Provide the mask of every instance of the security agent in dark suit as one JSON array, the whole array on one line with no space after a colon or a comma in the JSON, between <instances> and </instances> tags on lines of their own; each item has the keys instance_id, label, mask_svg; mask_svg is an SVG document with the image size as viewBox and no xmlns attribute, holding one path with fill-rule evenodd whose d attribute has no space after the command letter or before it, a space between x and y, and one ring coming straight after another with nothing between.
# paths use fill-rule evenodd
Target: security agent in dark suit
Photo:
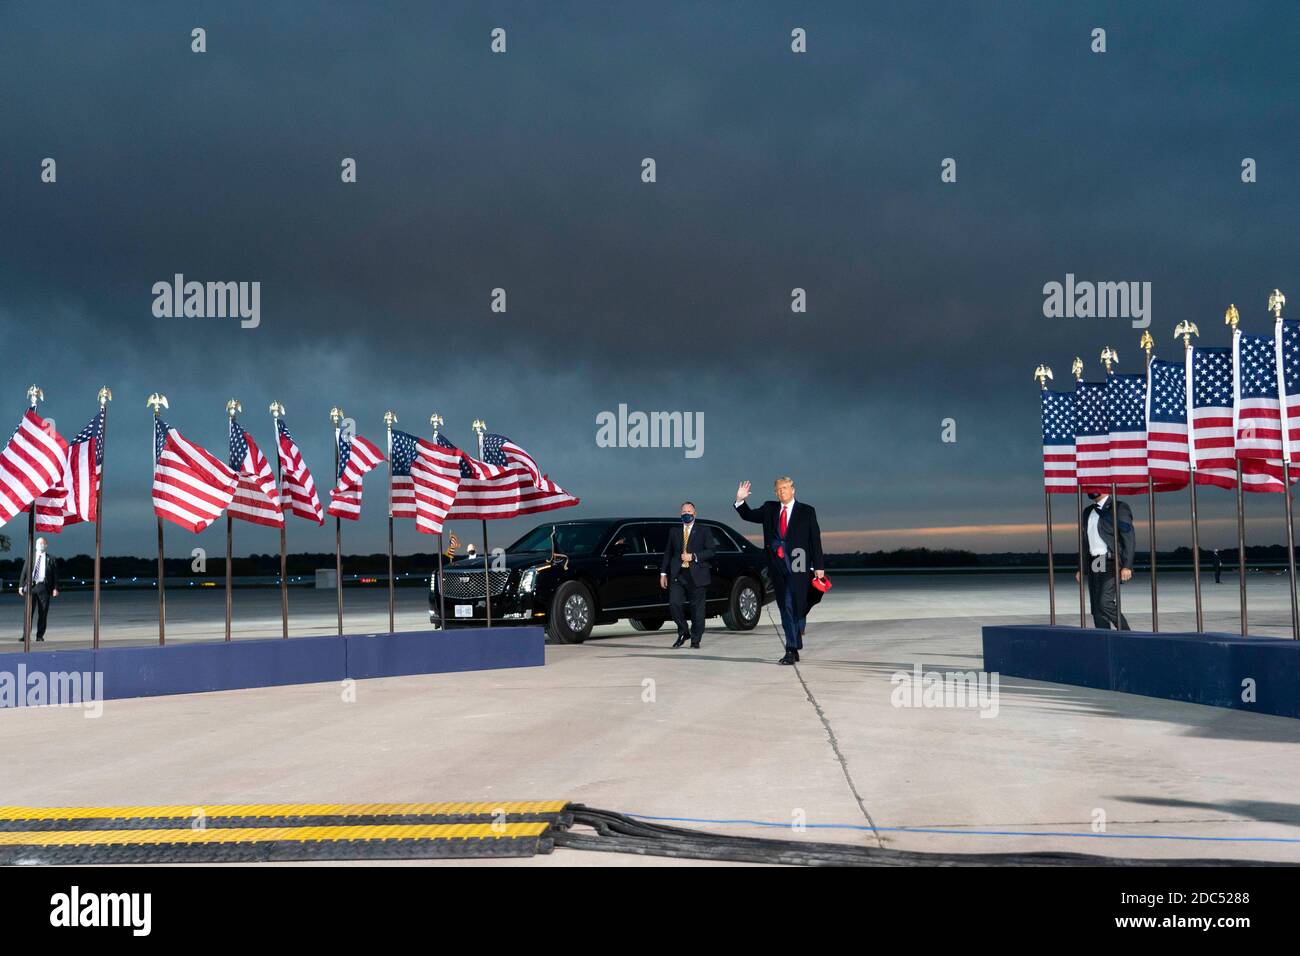
<instances>
[{"instance_id":1,"label":"security agent in dark suit","mask_svg":"<svg viewBox=\"0 0 1300 956\"><path fill-rule=\"evenodd\" d=\"M19 595L25 595L29 587L31 589L33 613L36 619L35 640L39 642L43 641L47 626L47 620L50 597L58 597L58 585L57 562L46 552L46 542L44 538L37 538L35 542L35 552L33 556L33 566L29 569L27 562L24 558L19 585Z\"/></svg>"},{"instance_id":2,"label":"security agent in dark suit","mask_svg":"<svg viewBox=\"0 0 1300 956\"><path fill-rule=\"evenodd\" d=\"M670 530L666 549L661 562L660 586L669 590L670 613L677 627L678 636L672 647L681 647L688 639L692 648L699 649L704 628L707 591L711 581L710 560L714 557L715 541L710 528L695 523L696 507L688 500L681 505L681 525ZM686 618L686 611L688 604L690 609L689 630Z\"/></svg>"},{"instance_id":3,"label":"security agent in dark suit","mask_svg":"<svg viewBox=\"0 0 1300 956\"><path fill-rule=\"evenodd\" d=\"M824 561L820 532L815 509L795 500L795 487L792 478L784 476L775 480L774 489L778 500L766 502L758 508L750 508L744 499L750 494L750 481L743 481L737 490L735 507L741 519L762 524L765 550L784 632L786 653L779 663L787 666L798 662L808 613L811 578L824 578Z\"/></svg>"},{"instance_id":4,"label":"security agent in dark suit","mask_svg":"<svg viewBox=\"0 0 1300 956\"><path fill-rule=\"evenodd\" d=\"M1090 558L1085 566L1091 609L1095 627L1103 629L1114 627L1120 630L1131 630L1127 621L1118 611L1114 567L1114 516L1118 511L1120 578L1126 582L1131 579L1136 548L1134 524L1131 510L1127 503L1120 501L1113 505L1110 495L1089 493L1092 503L1084 509L1082 516L1084 539Z\"/></svg>"}]
</instances>

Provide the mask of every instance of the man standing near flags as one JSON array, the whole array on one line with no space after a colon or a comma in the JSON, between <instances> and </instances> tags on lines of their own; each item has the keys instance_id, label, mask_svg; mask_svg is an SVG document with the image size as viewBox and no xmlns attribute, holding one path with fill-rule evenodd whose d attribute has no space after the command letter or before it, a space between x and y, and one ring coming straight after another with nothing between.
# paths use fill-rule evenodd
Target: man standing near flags
<instances>
[{"instance_id":1,"label":"man standing near flags","mask_svg":"<svg viewBox=\"0 0 1300 956\"><path fill-rule=\"evenodd\" d=\"M693 650L700 648L705 624L705 606L708 587L711 582L710 560L714 557L715 544L712 533L707 526L695 527L696 507L688 501L681 504L681 527L670 529L666 549L661 562L660 587L668 589L670 613L677 627L678 636L673 648L681 647L688 639ZM690 618L689 624L685 613L689 602Z\"/></svg>"},{"instance_id":2,"label":"man standing near flags","mask_svg":"<svg viewBox=\"0 0 1300 956\"><path fill-rule=\"evenodd\" d=\"M751 494L749 481L742 481L737 490L735 507L741 519L763 525L764 545L784 631L786 653L778 662L783 665L798 663L805 628L811 577L824 578L824 566L821 536L814 508L795 500L795 487L792 478L783 475L773 483L778 501L768 501L758 508L752 508L744 501Z\"/></svg>"},{"instance_id":3,"label":"man standing near flags","mask_svg":"<svg viewBox=\"0 0 1300 956\"><path fill-rule=\"evenodd\" d=\"M19 594L24 596L30 587L32 598L32 608L36 618L35 640L43 643L47 625L48 612L50 597L58 597L58 586L57 563L47 552L47 545L44 537L40 537L35 540L35 547L32 568L24 558L20 579Z\"/></svg>"},{"instance_id":4,"label":"man standing near flags","mask_svg":"<svg viewBox=\"0 0 1300 956\"><path fill-rule=\"evenodd\" d=\"M1136 548L1134 526L1130 506L1119 500L1113 507L1110 495L1090 492L1088 496L1093 501L1083 512L1084 535L1091 559L1085 570L1089 593L1090 605L1095 627L1102 629L1130 630L1127 620L1118 613L1114 566L1114 517L1117 512L1119 519L1120 577L1123 582L1130 581Z\"/></svg>"}]
</instances>

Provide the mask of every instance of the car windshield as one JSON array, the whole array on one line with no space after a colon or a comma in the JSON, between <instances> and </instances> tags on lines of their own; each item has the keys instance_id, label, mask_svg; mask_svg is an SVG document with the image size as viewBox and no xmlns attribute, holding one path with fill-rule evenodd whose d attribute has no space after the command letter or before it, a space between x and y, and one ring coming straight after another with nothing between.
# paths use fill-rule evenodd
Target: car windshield
<instances>
[{"instance_id":1,"label":"car windshield","mask_svg":"<svg viewBox=\"0 0 1300 956\"><path fill-rule=\"evenodd\" d=\"M555 547L558 552L570 555L592 554L607 530L607 526L602 524L561 524L545 524L538 527L513 544L507 549L507 553L532 552L549 552L551 548L551 532L555 530Z\"/></svg>"}]
</instances>

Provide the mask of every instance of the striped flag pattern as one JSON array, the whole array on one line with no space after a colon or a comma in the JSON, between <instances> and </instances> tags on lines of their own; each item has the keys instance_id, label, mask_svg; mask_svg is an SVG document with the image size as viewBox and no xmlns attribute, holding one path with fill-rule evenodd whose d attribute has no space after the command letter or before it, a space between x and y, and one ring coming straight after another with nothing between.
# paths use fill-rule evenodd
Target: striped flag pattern
<instances>
[{"instance_id":1,"label":"striped flag pattern","mask_svg":"<svg viewBox=\"0 0 1300 956\"><path fill-rule=\"evenodd\" d=\"M578 505L579 499L567 493L539 470L532 458L502 435L490 434L484 436L484 455L481 461L463 452L440 434L437 443L459 455L461 463L461 479L457 497L446 517L453 518L491 520L517 517ZM531 467L523 462L522 456L532 463Z\"/></svg>"},{"instance_id":2,"label":"striped flag pattern","mask_svg":"<svg viewBox=\"0 0 1300 956\"><path fill-rule=\"evenodd\" d=\"M37 498L56 485L64 473L67 442L33 409L28 407L9 442L0 453L0 527L30 507Z\"/></svg>"},{"instance_id":3,"label":"striped flag pattern","mask_svg":"<svg viewBox=\"0 0 1300 956\"><path fill-rule=\"evenodd\" d=\"M230 418L229 465L238 475L238 483L229 507L230 517L266 526L281 527L285 523L274 476L268 462L251 436L235 419Z\"/></svg>"},{"instance_id":4,"label":"striped flag pattern","mask_svg":"<svg viewBox=\"0 0 1300 956\"><path fill-rule=\"evenodd\" d=\"M430 534L441 534L446 516L456 498L461 480L460 456L432 442L395 429L392 434L391 468L392 472L392 509L394 518L415 519L417 532Z\"/></svg>"},{"instance_id":5,"label":"striped flag pattern","mask_svg":"<svg viewBox=\"0 0 1300 956\"><path fill-rule=\"evenodd\" d=\"M1147 460L1146 407L1147 375L1143 374L1109 374L1107 381L1107 408L1109 463L1111 478L1119 493L1133 494L1147 492L1148 464Z\"/></svg>"},{"instance_id":6,"label":"striped flag pattern","mask_svg":"<svg viewBox=\"0 0 1300 956\"><path fill-rule=\"evenodd\" d=\"M1156 491L1178 490L1187 486L1189 479L1189 467L1187 437L1186 367L1184 363L1153 359L1149 367L1146 411L1148 468Z\"/></svg>"},{"instance_id":7,"label":"striped flag pattern","mask_svg":"<svg viewBox=\"0 0 1300 956\"><path fill-rule=\"evenodd\" d=\"M349 436L341 430L339 436L339 466L336 485L332 491L328 514L340 518L358 521L360 514L363 476L380 463L386 460L384 454L373 443L359 435Z\"/></svg>"},{"instance_id":8,"label":"striped flag pattern","mask_svg":"<svg viewBox=\"0 0 1300 956\"><path fill-rule=\"evenodd\" d=\"M1041 392L1041 415L1042 427L1044 488L1049 493L1073 493L1076 489L1075 462L1075 397L1073 393L1054 392L1043 388Z\"/></svg>"},{"instance_id":9,"label":"striped flag pattern","mask_svg":"<svg viewBox=\"0 0 1300 956\"><path fill-rule=\"evenodd\" d=\"M1285 460L1293 464L1300 460L1300 320L1284 320L1275 324L1274 337L1279 389L1282 405L1285 410L1285 441L1283 449Z\"/></svg>"},{"instance_id":10,"label":"striped flag pattern","mask_svg":"<svg viewBox=\"0 0 1300 956\"><path fill-rule=\"evenodd\" d=\"M1242 465L1244 490L1280 493L1284 487L1282 458L1283 454L1275 345L1274 336L1254 336L1236 330L1233 339L1234 421L1233 425L1235 456Z\"/></svg>"},{"instance_id":11,"label":"striped flag pattern","mask_svg":"<svg viewBox=\"0 0 1300 956\"><path fill-rule=\"evenodd\" d=\"M1190 386L1188 400L1188 414L1196 483L1232 489L1236 488L1236 465L1232 407L1234 387L1232 369L1231 350L1223 347L1192 347L1186 354L1186 373ZM1259 481L1267 480L1267 476L1252 476ZM1246 488L1253 483L1246 479Z\"/></svg>"},{"instance_id":12,"label":"striped flag pattern","mask_svg":"<svg viewBox=\"0 0 1300 956\"><path fill-rule=\"evenodd\" d=\"M1084 491L1109 491L1111 470L1110 466L1109 429L1107 415L1107 383L1090 383L1081 381L1076 383L1075 395L1076 405L1075 446L1077 481Z\"/></svg>"},{"instance_id":13,"label":"striped flag pattern","mask_svg":"<svg viewBox=\"0 0 1300 956\"><path fill-rule=\"evenodd\" d=\"M319 525L324 525L324 511L311 474L282 417L277 417L278 451L281 473L280 506L298 517L315 522Z\"/></svg>"},{"instance_id":14,"label":"striped flag pattern","mask_svg":"<svg viewBox=\"0 0 1300 956\"><path fill-rule=\"evenodd\" d=\"M235 472L204 448L185 439L179 431L166 425L160 418L155 418L155 466L153 480L153 499L155 515L196 533L210 526L230 504L238 483Z\"/></svg>"},{"instance_id":15,"label":"striped flag pattern","mask_svg":"<svg viewBox=\"0 0 1300 956\"><path fill-rule=\"evenodd\" d=\"M97 494L102 475L104 427L105 413L102 406L89 423L75 436L64 457L63 473L57 485L36 499L35 529L40 532L58 534L67 525L84 521L94 523L97 519Z\"/></svg>"}]
</instances>

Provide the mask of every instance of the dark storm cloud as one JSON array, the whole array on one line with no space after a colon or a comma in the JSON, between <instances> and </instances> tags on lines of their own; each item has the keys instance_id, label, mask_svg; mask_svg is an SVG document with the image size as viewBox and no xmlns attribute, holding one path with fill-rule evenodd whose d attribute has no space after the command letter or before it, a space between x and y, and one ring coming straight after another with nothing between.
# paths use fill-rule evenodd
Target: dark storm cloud
<instances>
[{"instance_id":1,"label":"dark storm cloud","mask_svg":"<svg viewBox=\"0 0 1300 956\"><path fill-rule=\"evenodd\" d=\"M322 486L329 482L328 406L339 402L373 439L389 406L416 432L437 408L462 444L476 415L531 449L555 478L585 498L581 514L671 510L683 496L726 510L736 480L792 471L833 528L858 529L1033 522L1039 510L1033 365L1046 359L1066 385L1070 357L1082 353L1093 376L1102 344L1117 346L1125 369L1138 368L1137 333L1125 320L1044 319L1041 286L1070 272L1081 278L1153 282L1153 335L1169 355L1175 321L1194 318L1211 345L1227 342L1220 314L1236 300L1251 331L1264 329L1267 291L1296 277L1296 17L1290 4L1214 9L1183 4L658 4L105 4L0 9L0 173L0 321L10 333L0 368L15 414L29 379L41 382L64 432L80 427L100 383L114 385L108 550L149 550L147 393L166 391L174 423L208 446L224 446L224 400L238 395L253 434L269 447L267 402L279 398ZM179 272L194 279L261 281L262 325L152 317L150 286ZM705 412L705 454L595 447L595 415L618 406ZM358 548L383 546L377 488L352 539ZM292 546L329 548L329 534L295 526ZM240 528L241 550L274 548L273 536ZM59 160L58 185L38 183L42 157ZM792 27L808 29L810 53L789 53ZM507 28L509 53L489 54L488 32ZM1259 160L1260 182L1240 183L1241 157ZM191 27L207 28L209 53L189 52ZM358 159L358 184L339 183L342 157ZM794 286L808 289L809 315L790 314ZM958 183L939 183L939 162L957 158ZM1108 53L1088 51L1094 26L1108 29ZM508 315L487 311L496 286L508 292ZM940 443L940 419L957 419L957 444ZM644 156L657 159L658 183L639 182Z\"/></svg>"}]
</instances>

